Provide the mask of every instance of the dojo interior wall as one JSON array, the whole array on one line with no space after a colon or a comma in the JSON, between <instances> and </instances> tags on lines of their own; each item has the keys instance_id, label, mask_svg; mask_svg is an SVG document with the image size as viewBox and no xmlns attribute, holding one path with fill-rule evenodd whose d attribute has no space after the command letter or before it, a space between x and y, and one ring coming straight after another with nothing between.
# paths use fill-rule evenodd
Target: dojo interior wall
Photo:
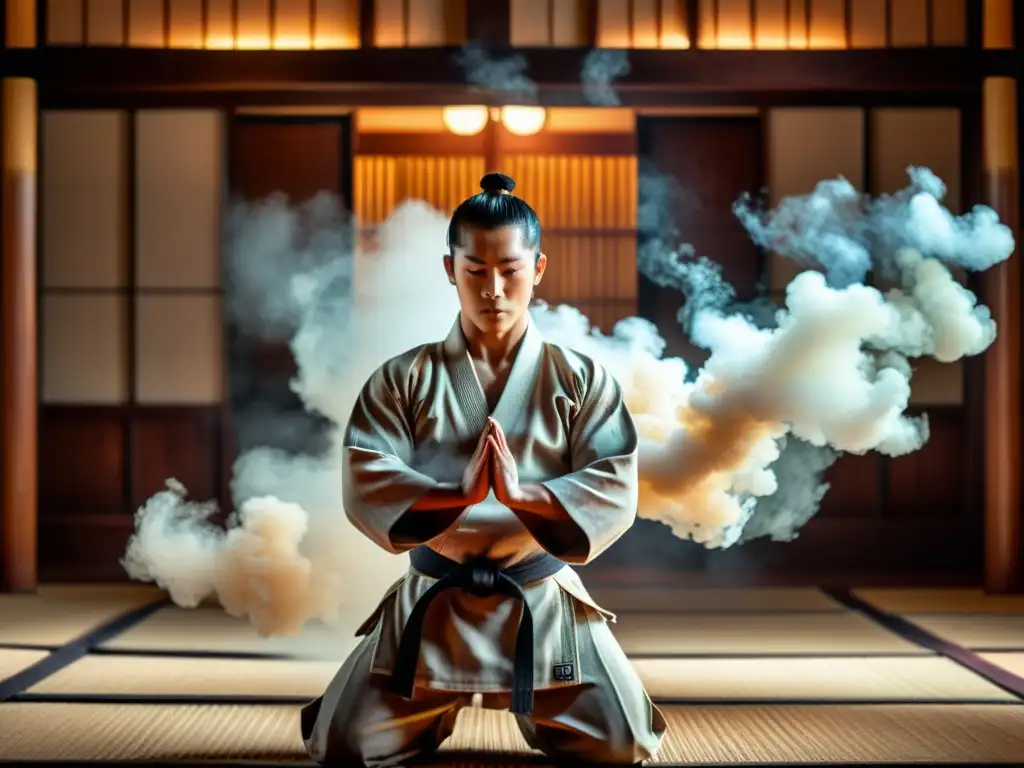
<instances>
[{"instance_id":1,"label":"dojo interior wall","mask_svg":"<svg viewBox=\"0 0 1024 768\"><path fill-rule=\"evenodd\" d=\"M40 258L40 565L43 578L80 580L119 577L118 559L132 528L132 513L171 477L179 479L197 499L219 498L224 489L222 427L225 373L222 336L219 250L224 122L219 111L81 111L44 111L41 121Z\"/></svg>"},{"instance_id":2,"label":"dojo interior wall","mask_svg":"<svg viewBox=\"0 0 1024 768\"><path fill-rule=\"evenodd\" d=\"M348 188L360 217L373 224L405 196L420 196L445 208L475 191L485 164L479 143L445 134L436 109L403 114L401 121L383 111L283 119L265 110L231 120L219 110L45 111L41 137L40 326L40 557L45 579L122 578L117 561L132 527L132 512L174 476L198 498L225 499L234 447L226 392L229 372L222 320L219 239L222 202L230 186L268 195L286 179L298 189ZM933 437L920 453L897 459L845 456L828 474L833 486L814 525L805 540L834 542L834 556L805 559L798 541L771 568L814 571L829 559L874 570L913 566L938 571L975 567L981 555L965 544L980 532L980 510L969 504L963 468L970 447L962 366L921 366L914 380L914 407L928 409ZM553 263L542 297L575 305L606 329L616 319L634 314L643 298L635 264L636 115L611 109L602 122L587 114L558 114L534 140L509 139L502 163L541 214ZM948 182L953 210L964 208L959 111L885 108L744 109L733 113L649 115L639 119L674 120L666 134L684 136L686 156L702 156L705 138L734 123L732 154L762 159L756 171L777 196L808 192L819 179L842 174L878 193L903 187L907 163L927 165ZM723 247L721 255L742 294L760 279L777 292L784 288L790 265L770 255ZM908 560L906 544L912 537L926 543ZM253 162L270 147L276 147L274 162ZM857 541L873 541L870 551L857 549ZM662 322L666 336L673 331L671 320ZM294 147L316 148L300 157Z\"/></svg>"},{"instance_id":3,"label":"dojo interior wall","mask_svg":"<svg viewBox=\"0 0 1024 768\"><path fill-rule=\"evenodd\" d=\"M367 4L359 0L46 0L42 5L47 46L119 46L188 49L340 49L360 46L361 11ZM966 39L966 0L696 0L697 47L708 49L860 49L917 46L964 46ZM598 47L683 49L693 45L686 0L509 0L509 27L511 43L518 46L586 46L594 39ZM466 42L466 0L371 0L375 23L372 44L377 47L458 46Z\"/></svg>"}]
</instances>

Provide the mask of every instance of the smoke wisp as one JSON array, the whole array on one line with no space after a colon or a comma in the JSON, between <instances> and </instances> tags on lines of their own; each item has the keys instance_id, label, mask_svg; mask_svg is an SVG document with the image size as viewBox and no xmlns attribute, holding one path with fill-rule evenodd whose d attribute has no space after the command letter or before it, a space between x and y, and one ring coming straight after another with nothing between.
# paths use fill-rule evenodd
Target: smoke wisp
<instances>
[{"instance_id":1,"label":"smoke wisp","mask_svg":"<svg viewBox=\"0 0 1024 768\"><path fill-rule=\"evenodd\" d=\"M525 57L519 54L514 54L498 58L491 55L484 47L477 43L469 43L463 47L456 56L456 61L463 70L467 81L471 84L513 98L530 102L535 101L539 90L537 84L527 75L528 63Z\"/></svg>"},{"instance_id":2,"label":"smoke wisp","mask_svg":"<svg viewBox=\"0 0 1024 768\"><path fill-rule=\"evenodd\" d=\"M588 53L584 60L580 75L583 97L590 104L596 106L615 107L622 103L612 85L615 80L625 76L631 71L627 52L623 50L595 49Z\"/></svg>"}]
</instances>

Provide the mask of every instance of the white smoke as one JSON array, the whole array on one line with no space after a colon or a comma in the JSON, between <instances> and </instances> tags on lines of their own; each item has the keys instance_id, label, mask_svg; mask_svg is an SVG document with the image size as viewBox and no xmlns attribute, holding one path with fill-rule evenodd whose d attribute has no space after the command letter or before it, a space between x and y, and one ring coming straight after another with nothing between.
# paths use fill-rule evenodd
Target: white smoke
<instances>
[{"instance_id":1,"label":"white smoke","mask_svg":"<svg viewBox=\"0 0 1024 768\"><path fill-rule=\"evenodd\" d=\"M836 253L857 253L840 238L855 241L865 229L886 234L890 265L902 275L902 287L885 292L853 282L835 288L820 271L807 271L794 278L771 327L760 327L745 313L730 313L718 301L702 305L688 318L693 340L711 353L701 371L688 371L681 360L663 358L664 342L652 324L639 318L624 319L607 337L594 329L574 307L537 305L533 316L546 338L599 359L620 382L642 437L640 514L708 547L725 547L758 534L786 540L812 515L824 490L816 475L839 452L879 451L894 457L917 449L927 440L927 421L906 416L912 370L908 357L928 355L947 361L983 351L996 335L990 316L955 280L940 259L979 266L1007 258L1014 244L982 208L969 220L948 220L948 240L924 239L917 227L878 205L871 219L850 208L824 212L830 226L817 228L834 272L846 269ZM239 208L233 220L243 231L262 235L234 237L233 269L262 262L274 268L249 274L247 300L235 305L258 328L293 323L292 347L299 371L294 387L307 407L332 421L330 450L314 458L263 447L244 453L235 465L233 487L237 515L226 532L206 522L212 507L188 503L179 487L157 495L137 513L137 532L123 561L132 577L164 585L179 605L191 606L214 595L232 615L247 616L263 636L293 634L311 620L337 621L342 612L364 614L406 567L405 559L384 553L349 525L343 512L337 439L360 389L376 365L416 344L443 339L455 317L458 301L442 270L446 217L418 202L403 203L382 228L379 254L352 257L351 232L317 233L317 222L345 230L337 215L315 215L316 204L299 217L280 200ZM797 214L755 217L744 222L773 247L800 242L801 254L817 253ZM780 493L780 451L788 440L821 448L822 466L808 467L808 483L789 482ZM663 243L642 253L648 269L658 260L664 280L694 271ZM947 216L941 207L918 195L911 209ZM815 211L832 204L818 189L805 200ZM306 269L288 270L295 252L306 253ZM316 244L339 243L329 259ZM792 200L778 210L795 210Z\"/></svg>"},{"instance_id":2,"label":"white smoke","mask_svg":"<svg viewBox=\"0 0 1024 768\"><path fill-rule=\"evenodd\" d=\"M519 54L514 54L503 56L494 56L478 43L468 43L456 54L456 62L462 69L469 84L530 103L536 101L539 90L538 85L527 75L528 63L525 57Z\"/></svg>"},{"instance_id":3,"label":"white smoke","mask_svg":"<svg viewBox=\"0 0 1024 768\"><path fill-rule=\"evenodd\" d=\"M619 106L621 102L617 93L611 85L615 80L628 74L630 70L630 66L627 52L623 50L595 49L587 54L582 65L580 76L583 97L590 105L610 107Z\"/></svg>"},{"instance_id":4,"label":"white smoke","mask_svg":"<svg viewBox=\"0 0 1024 768\"><path fill-rule=\"evenodd\" d=\"M295 635L312 619L349 626L371 610L386 586L407 570L407 558L393 556L379 549L348 523L342 506L340 435L364 382L382 361L427 340L446 336L459 306L442 266L447 224L446 217L421 202L405 202L378 231L379 251L354 254L352 222L342 216L337 201L323 194L294 209L280 196L261 203L235 205L229 222L228 267L237 291L229 304L239 326L278 338L283 329L290 329L292 351L300 371L293 385L306 407L331 421L328 451L316 457L260 446L241 454L233 468L232 491L236 512L225 530L209 522L216 504L189 502L181 485L174 480L136 513L136 530L122 562L133 579L160 584L180 607L193 607L214 595L230 615L248 617L262 636Z\"/></svg>"},{"instance_id":5,"label":"white smoke","mask_svg":"<svg viewBox=\"0 0 1024 768\"><path fill-rule=\"evenodd\" d=\"M734 211L757 244L803 264L824 270L831 284L839 287L864 281L872 268L887 279L906 273L899 261L902 250L909 248L954 267L980 272L1006 259L1015 247L1011 230L1000 222L995 210L981 204L962 216L955 216L940 204L948 188L930 169L912 166L906 168L911 184L894 194L871 198L857 190L845 177L821 181L811 193L785 199L772 211L757 210L747 196L736 203Z\"/></svg>"}]
</instances>

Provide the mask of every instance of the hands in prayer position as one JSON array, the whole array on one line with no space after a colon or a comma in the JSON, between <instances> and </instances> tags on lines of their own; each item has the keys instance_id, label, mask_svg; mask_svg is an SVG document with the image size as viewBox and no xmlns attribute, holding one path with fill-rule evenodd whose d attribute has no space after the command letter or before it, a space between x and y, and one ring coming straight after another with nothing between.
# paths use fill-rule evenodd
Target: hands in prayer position
<instances>
[{"instance_id":1,"label":"hands in prayer position","mask_svg":"<svg viewBox=\"0 0 1024 768\"><path fill-rule=\"evenodd\" d=\"M467 505L478 504L485 499L492 487L498 501L507 506L517 503L522 495L515 458L510 449L502 428L494 419L488 418L487 425L481 435L473 455L463 475L461 489L466 498Z\"/></svg>"},{"instance_id":2,"label":"hands in prayer position","mask_svg":"<svg viewBox=\"0 0 1024 768\"><path fill-rule=\"evenodd\" d=\"M474 505L483 502L487 497L491 487L490 457L491 453L491 421L489 418L488 423L479 440L461 481L461 489L467 505Z\"/></svg>"},{"instance_id":3,"label":"hands in prayer position","mask_svg":"<svg viewBox=\"0 0 1024 768\"><path fill-rule=\"evenodd\" d=\"M493 487L496 500L518 514L558 520L565 512L543 484L520 485L516 462L502 428L494 419L488 418L487 425L480 437L473 455L463 475L459 489L462 496L462 503L468 506L478 504L485 500Z\"/></svg>"},{"instance_id":4,"label":"hands in prayer position","mask_svg":"<svg viewBox=\"0 0 1024 768\"><path fill-rule=\"evenodd\" d=\"M496 499L501 503L510 508L517 504L521 497L521 490L515 458L512 454L502 429L498 423L492 419L489 420L490 432L488 439L490 446L492 481Z\"/></svg>"}]
</instances>

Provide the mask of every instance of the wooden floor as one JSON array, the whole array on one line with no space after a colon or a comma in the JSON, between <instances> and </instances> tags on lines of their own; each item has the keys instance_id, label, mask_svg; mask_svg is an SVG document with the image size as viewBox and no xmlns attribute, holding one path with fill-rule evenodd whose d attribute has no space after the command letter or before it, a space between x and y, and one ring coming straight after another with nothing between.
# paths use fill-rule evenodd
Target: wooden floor
<instances>
[{"instance_id":1,"label":"wooden floor","mask_svg":"<svg viewBox=\"0 0 1024 768\"><path fill-rule=\"evenodd\" d=\"M613 630L670 724L662 749L652 763L657 765L1024 764L1024 597L996 598L971 589L630 589L594 588L594 597L620 614ZM246 623L209 608L187 611L169 605L160 592L135 586L46 586L36 596L0 595L0 761L122 763L156 761L178 764L307 764L298 731L298 707L322 691L354 643L351 625L312 628L298 638L261 641ZM543 764L543 758L527 748L508 713L468 708L434 762L440 765Z\"/></svg>"}]
</instances>

